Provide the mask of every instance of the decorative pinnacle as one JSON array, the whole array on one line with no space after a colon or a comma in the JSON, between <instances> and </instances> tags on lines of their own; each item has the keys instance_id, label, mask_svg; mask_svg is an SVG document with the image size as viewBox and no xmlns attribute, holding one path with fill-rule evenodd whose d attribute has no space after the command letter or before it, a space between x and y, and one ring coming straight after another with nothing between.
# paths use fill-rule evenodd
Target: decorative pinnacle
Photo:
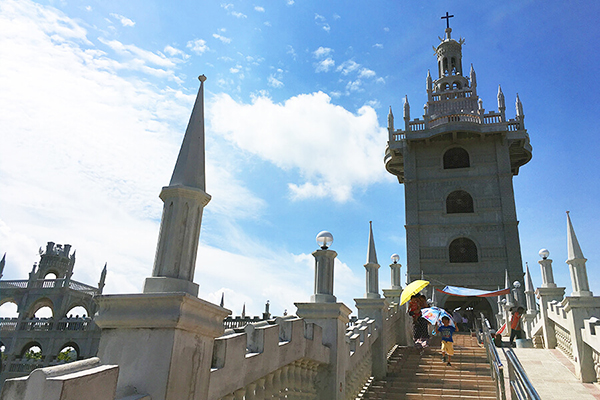
<instances>
[{"instance_id":1,"label":"decorative pinnacle","mask_svg":"<svg viewBox=\"0 0 600 400\"><path fill-rule=\"evenodd\" d=\"M198 77L198 78L202 83L206 81L207 77L206 79L206 76L203 74Z\"/></svg>"}]
</instances>

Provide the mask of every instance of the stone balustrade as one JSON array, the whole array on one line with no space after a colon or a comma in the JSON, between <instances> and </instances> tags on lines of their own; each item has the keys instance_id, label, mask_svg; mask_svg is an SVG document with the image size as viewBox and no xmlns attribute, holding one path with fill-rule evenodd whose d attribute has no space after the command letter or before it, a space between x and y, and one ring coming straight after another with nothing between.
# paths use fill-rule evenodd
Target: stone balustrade
<instances>
[{"instance_id":1,"label":"stone balustrade","mask_svg":"<svg viewBox=\"0 0 600 400\"><path fill-rule=\"evenodd\" d=\"M274 323L267 321L247 325L240 329L227 329L224 335L215 339L214 344L212 366L210 376L209 399L227 399L250 398L257 399L280 394L289 398L299 397L310 398L317 392L312 383L319 368L329 362L329 348L322 344L322 330L320 326L306 322L302 319L291 316L274 319Z\"/></svg>"}]
</instances>

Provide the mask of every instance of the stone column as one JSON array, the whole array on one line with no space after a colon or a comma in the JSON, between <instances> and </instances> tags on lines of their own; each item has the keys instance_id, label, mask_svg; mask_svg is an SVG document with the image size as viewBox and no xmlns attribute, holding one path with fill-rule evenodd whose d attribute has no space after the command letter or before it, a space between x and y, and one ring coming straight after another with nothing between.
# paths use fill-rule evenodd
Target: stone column
<instances>
[{"instance_id":1,"label":"stone column","mask_svg":"<svg viewBox=\"0 0 600 400\"><path fill-rule=\"evenodd\" d=\"M390 266L391 272L391 289L383 289L384 296L391 302L399 303L399 301L402 291L401 279L402 279L401 273L401 269L402 265L398 263L396 257L398 257L397 254L392 255L393 262Z\"/></svg>"},{"instance_id":2,"label":"stone column","mask_svg":"<svg viewBox=\"0 0 600 400\"><path fill-rule=\"evenodd\" d=\"M348 363L349 353L349 347L345 340L345 336L346 326L349 321L350 309L342 303L310 302L312 303L295 303L297 310L296 315L304 319L309 323L314 323L321 326L323 335L323 344L330 347L330 361L324 373L320 373L316 383L317 395L317 399L322 400L344 400L346 397L346 384L345 377Z\"/></svg>"},{"instance_id":3,"label":"stone column","mask_svg":"<svg viewBox=\"0 0 600 400\"><path fill-rule=\"evenodd\" d=\"M383 379L387 373L387 367L386 350L389 344L385 342L385 331L395 328L391 326L384 326L385 322L385 313L390 304L386 299L378 298L356 298L355 303L358 313L358 318L361 319L368 317L375 320L375 325L379 332L379 338L373 343L372 350L372 375L377 379Z\"/></svg>"},{"instance_id":4,"label":"stone column","mask_svg":"<svg viewBox=\"0 0 600 400\"><path fill-rule=\"evenodd\" d=\"M187 293L171 293L111 295L98 297L99 310L94 322L102 329L98 355L104 364L116 364L120 366L116 398L125 397L135 392L149 394L153 399L176 400L185 399L204 400L208 398L208 391L214 338L223 334L223 319L231 312Z\"/></svg>"},{"instance_id":5,"label":"stone column","mask_svg":"<svg viewBox=\"0 0 600 400\"><path fill-rule=\"evenodd\" d=\"M540 255L544 258L538 261L542 270L542 277L543 281L542 286L536 290L536 296L540 301L540 312L543 323L543 337L546 348L553 349L556 347L556 335L553 322L549 319L548 312L548 304L553 301L562 301L565 293L565 287L557 287L553 280L552 265L552 260L548 258L549 252L543 248L540 252Z\"/></svg>"},{"instance_id":6,"label":"stone column","mask_svg":"<svg viewBox=\"0 0 600 400\"><path fill-rule=\"evenodd\" d=\"M315 276L314 295L311 296L311 302L320 303L335 303L337 299L333 294L334 272L334 261L337 254L335 251L326 249L321 249L313 252L312 254L315 258Z\"/></svg>"}]
</instances>

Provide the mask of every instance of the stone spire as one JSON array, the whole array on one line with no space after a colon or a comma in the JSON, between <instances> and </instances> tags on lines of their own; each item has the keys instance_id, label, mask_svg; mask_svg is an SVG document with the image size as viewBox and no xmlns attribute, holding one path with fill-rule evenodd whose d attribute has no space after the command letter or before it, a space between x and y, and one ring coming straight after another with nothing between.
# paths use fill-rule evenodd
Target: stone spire
<instances>
[{"instance_id":1,"label":"stone spire","mask_svg":"<svg viewBox=\"0 0 600 400\"><path fill-rule=\"evenodd\" d=\"M372 221L369 221L370 226L369 227L369 241L367 257L367 263L378 264L375 246L372 227Z\"/></svg>"},{"instance_id":2,"label":"stone spire","mask_svg":"<svg viewBox=\"0 0 600 400\"><path fill-rule=\"evenodd\" d=\"M394 117L392 112L392 108L391 106L389 107L388 120L387 118L388 124L388 131L389 129L392 133L394 130Z\"/></svg>"},{"instance_id":3,"label":"stone spire","mask_svg":"<svg viewBox=\"0 0 600 400\"><path fill-rule=\"evenodd\" d=\"M163 188L159 196L164 203L163 212L152 277L147 278L144 287L144 293L171 292L186 292L196 297L199 287L193 281L203 210L212 197L205 192L205 177L203 87L206 77L202 74L199 78L201 83L198 93L169 186Z\"/></svg>"},{"instance_id":4,"label":"stone spire","mask_svg":"<svg viewBox=\"0 0 600 400\"><path fill-rule=\"evenodd\" d=\"M525 293L527 309L527 314L532 314L537 313L537 310L535 296L535 291L530 273L527 262L526 264L525 288Z\"/></svg>"},{"instance_id":5,"label":"stone spire","mask_svg":"<svg viewBox=\"0 0 600 400\"><path fill-rule=\"evenodd\" d=\"M98 285L99 292L102 293L105 285L105 281L107 272L107 263L105 263L104 267L103 267Z\"/></svg>"},{"instance_id":6,"label":"stone spire","mask_svg":"<svg viewBox=\"0 0 600 400\"><path fill-rule=\"evenodd\" d=\"M366 270L366 298L380 298L378 282L378 270L380 267L377 260L372 228L372 221L369 221L369 242L367 256L367 262L364 266Z\"/></svg>"},{"instance_id":7,"label":"stone spire","mask_svg":"<svg viewBox=\"0 0 600 400\"><path fill-rule=\"evenodd\" d=\"M568 252L568 258L566 262L570 267L570 272L573 290L572 296L593 296L593 294L589 288L588 278L586 268L586 263L587 259L584 257L573 228L569 213L567 210L567 220L568 230L567 234Z\"/></svg>"},{"instance_id":8,"label":"stone spire","mask_svg":"<svg viewBox=\"0 0 600 400\"><path fill-rule=\"evenodd\" d=\"M499 84L497 97L498 101L498 112L502 113L504 115L506 107L505 104L505 97L502 91L501 86Z\"/></svg>"},{"instance_id":9,"label":"stone spire","mask_svg":"<svg viewBox=\"0 0 600 400\"><path fill-rule=\"evenodd\" d=\"M426 89L428 93L428 94L432 92L433 87L431 73L430 75L430 70L428 70L426 81Z\"/></svg>"},{"instance_id":10,"label":"stone spire","mask_svg":"<svg viewBox=\"0 0 600 400\"><path fill-rule=\"evenodd\" d=\"M2 278L5 265L6 254L5 252L1 260L0 261L0 279Z\"/></svg>"},{"instance_id":11,"label":"stone spire","mask_svg":"<svg viewBox=\"0 0 600 400\"><path fill-rule=\"evenodd\" d=\"M203 85L206 80L206 76L202 75L198 78L201 84L184 137L169 186L183 186L201 189L205 192L205 143L204 116Z\"/></svg>"},{"instance_id":12,"label":"stone spire","mask_svg":"<svg viewBox=\"0 0 600 400\"><path fill-rule=\"evenodd\" d=\"M476 92L477 84L476 76L473 64L471 64L470 75L470 80L471 88L473 92L473 96L477 96Z\"/></svg>"},{"instance_id":13,"label":"stone spire","mask_svg":"<svg viewBox=\"0 0 600 400\"><path fill-rule=\"evenodd\" d=\"M405 95L403 110L404 112L404 117L405 121L409 121L410 119L410 107L407 95Z\"/></svg>"}]
</instances>

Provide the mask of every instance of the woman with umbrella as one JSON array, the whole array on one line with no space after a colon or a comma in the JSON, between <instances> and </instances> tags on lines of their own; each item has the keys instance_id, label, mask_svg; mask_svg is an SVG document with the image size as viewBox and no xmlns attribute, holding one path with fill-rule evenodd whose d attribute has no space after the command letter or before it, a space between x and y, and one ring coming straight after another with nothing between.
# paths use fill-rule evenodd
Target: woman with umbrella
<instances>
[{"instance_id":1,"label":"woman with umbrella","mask_svg":"<svg viewBox=\"0 0 600 400\"><path fill-rule=\"evenodd\" d=\"M416 347L422 351L424 348L428 347L429 334L428 333L428 321L422 317L421 309L423 308L422 300L421 295L417 294L412 296L409 302L408 311L409 315L413 318L413 337Z\"/></svg>"}]
</instances>

